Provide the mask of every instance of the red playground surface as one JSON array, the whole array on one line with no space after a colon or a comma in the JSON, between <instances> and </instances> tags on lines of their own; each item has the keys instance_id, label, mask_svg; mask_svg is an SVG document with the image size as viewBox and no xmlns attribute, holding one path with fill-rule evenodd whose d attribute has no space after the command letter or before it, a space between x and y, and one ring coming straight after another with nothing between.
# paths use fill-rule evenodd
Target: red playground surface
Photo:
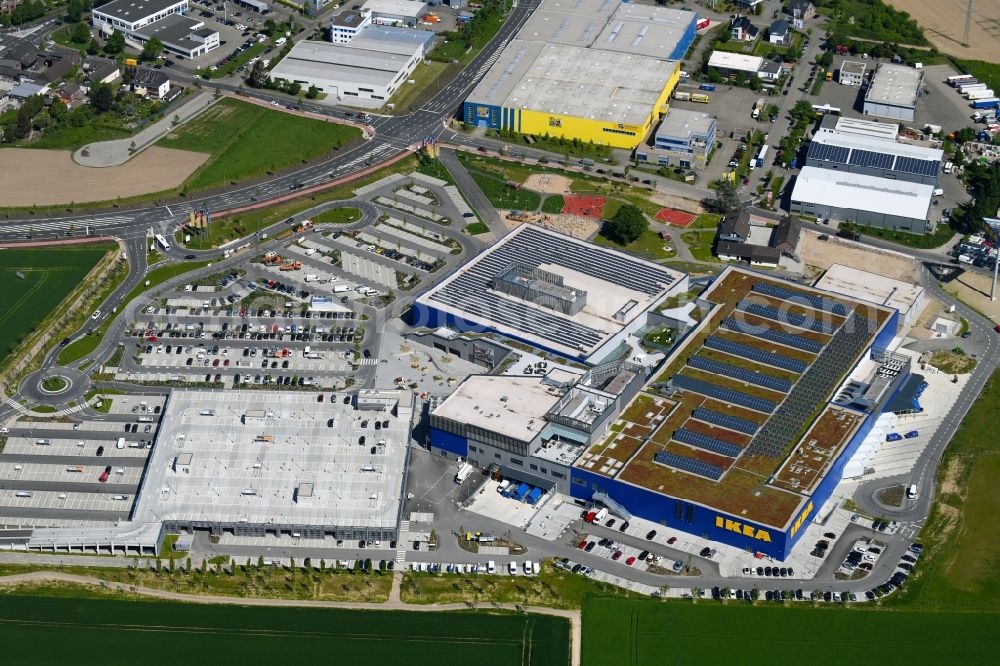
<instances>
[{"instance_id":1,"label":"red playground surface","mask_svg":"<svg viewBox=\"0 0 1000 666\"><path fill-rule=\"evenodd\" d=\"M663 208L655 215L655 219L682 227L687 227L698 217L694 214L670 208Z\"/></svg>"},{"instance_id":2,"label":"red playground surface","mask_svg":"<svg viewBox=\"0 0 1000 666\"><path fill-rule=\"evenodd\" d=\"M564 206L561 213L582 217L586 217L600 220L602 216L602 209L606 202L605 197L594 196L572 195L564 195Z\"/></svg>"}]
</instances>

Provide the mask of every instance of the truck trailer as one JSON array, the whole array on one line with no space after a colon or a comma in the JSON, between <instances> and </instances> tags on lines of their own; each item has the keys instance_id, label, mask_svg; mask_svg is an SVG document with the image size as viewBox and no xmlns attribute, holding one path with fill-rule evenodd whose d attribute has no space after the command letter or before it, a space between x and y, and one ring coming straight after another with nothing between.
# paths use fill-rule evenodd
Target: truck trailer
<instances>
[{"instance_id":1,"label":"truck trailer","mask_svg":"<svg viewBox=\"0 0 1000 666\"><path fill-rule=\"evenodd\" d=\"M987 89L983 90L977 90L968 92L965 96L969 101L980 99L984 99L995 96L995 92L991 89Z\"/></svg>"},{"instance_id":2,"label":"truck trailer","mask_svg":"<svg viewBox=\"0 0 1000 666\"><path fill-rule=\"evenodd\" d=\"M971 107L977 109L986 109L997 108L1000 104L1000 98L991 97L972 101Z\"/></svg>"}]
</instances>

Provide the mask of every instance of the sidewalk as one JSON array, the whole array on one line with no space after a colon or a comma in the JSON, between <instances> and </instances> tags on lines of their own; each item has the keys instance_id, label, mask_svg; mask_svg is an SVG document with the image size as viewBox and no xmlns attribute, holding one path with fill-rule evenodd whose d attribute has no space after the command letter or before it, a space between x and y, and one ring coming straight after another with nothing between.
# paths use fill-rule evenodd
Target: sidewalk
<instances>
[{"instance_id":1,"label":"sidewalk","mask_svg":"<svg viewBox=\"0 0 1000 666\"><path fill-rule=\"evenodd\" d=\"M201 92L191 98L179 108L167 112L162 119L142 130L131 138L100 142L87 145L73 153L73 160L79 165L89 167L107 167L120 166L167 134L175 126L174 118L178 118L180 124L185 123L209 107L216 100L210 92ZM130 150L133 142L135 146L135 150Z\"/></svg>"}]
</instances>

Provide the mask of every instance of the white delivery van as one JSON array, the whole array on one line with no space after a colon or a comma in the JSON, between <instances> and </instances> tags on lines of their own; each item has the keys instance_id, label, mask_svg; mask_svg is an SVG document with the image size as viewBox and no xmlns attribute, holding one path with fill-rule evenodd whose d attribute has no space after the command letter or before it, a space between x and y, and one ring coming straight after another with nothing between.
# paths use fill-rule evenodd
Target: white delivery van
<instances>
[{"instance_id":1,"label":"white delivery van","mask_svg":"<svg viewBox=\"0 0 1000 666\"><path fill-rule=\"evenodd\" d=\"M333 289L334 294L335 293L342 293L350 291L350 287L347 285L336 285Z\"/></svg>"},{"instance_id":2,"label":"white delivery van","mask_svg":"<svg viewBox=\"0 0 1000 666\"><path fill-rule=\"evenodd\" d=\"M907 497L912 500L917 499L918 495L917 487L915 484L911 484L907 490Z\"/></svg>"},{"instance_id":3,"label":"white delivery van","mask_svg":"<svg viewBox=\"0 0 1000 666\"><path fill-rule=\"evenodd\" d=\"M503 493L511 484L510 480L505 479L499 484L497 490L499 493Z\"/></svg>"},{"instance_id":4,"label":"white delivery van","mask_svg":"<svg viewBox=\"0 0 1000 666\"><path fill-rule=\"evenodd\" d=\"M513 560L509 562L508 567L508 571L509 575L516 575L517 573L517 565L516 561L513 561Z\"/></svg>"},{"instance_id":5,"label":"white delivery van","mask_svg":"<svg viewBox=\"0 0 1000 666\"><path fill-rule=\"evenodd\" d=\"M494 561L488 561L486 567L487 573L491 574L495 574L496 572L496 566Z\"/></svg>"},{"instance_id":6,"label":"white delivery van","mask_svg":"<svg viewBox=\"0 0 1000 666\"><path fill-rule=\"evenodd\" d=\"M527 575L532 575L533 571L532 560L526 560L523 565L524 573Z\"/></svg>"}]
</instances>

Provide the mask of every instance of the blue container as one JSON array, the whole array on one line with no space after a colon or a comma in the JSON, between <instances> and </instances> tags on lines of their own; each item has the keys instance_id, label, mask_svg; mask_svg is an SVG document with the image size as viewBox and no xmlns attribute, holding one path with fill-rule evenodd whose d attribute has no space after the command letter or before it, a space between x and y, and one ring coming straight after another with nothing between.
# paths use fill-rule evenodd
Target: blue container
<instances>
[{"instance_id":1,"label":"blue container","mask_svg":"<svg viewBox=\"0 0 1000 666\"><path fill-rule=\"evenodd\" d=\"M713 92L716 90L715 84L707 83L703 83L699 85L699 89L704 91Z\"/></svg>"}]
</instances>

